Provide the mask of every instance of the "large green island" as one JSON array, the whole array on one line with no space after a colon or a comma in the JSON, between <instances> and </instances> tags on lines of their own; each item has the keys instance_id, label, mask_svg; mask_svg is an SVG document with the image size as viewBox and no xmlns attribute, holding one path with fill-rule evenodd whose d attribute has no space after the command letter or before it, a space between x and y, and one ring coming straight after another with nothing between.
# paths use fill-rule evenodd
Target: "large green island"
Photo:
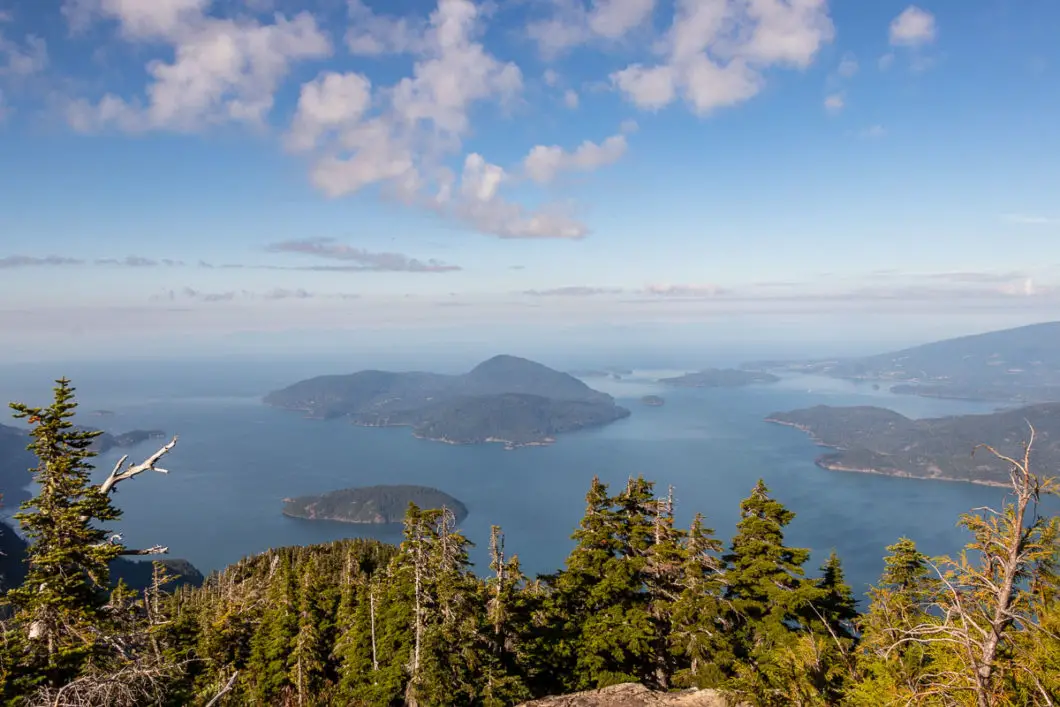
<instances>
[{"instance_id":1,"label":"large green island","mask_svg":"<svg viewBox=\"0 0 1060 707\"><path fill-rule=\"evenodd\" d=\"M688 388L717 388L740 387L756 384L773 383L779 381L779 377L767 372L737 369L726 369L710 368L696 372L688 373L681 376L658 379L659 383L675 387Z\"/></svg>"},{"instance_id":2,"label":"large green island","mask_svg":"<svg viewBox=\"0 0 1060 707\"><path fill-rule=\"evenodd\" d=\"M385 524L402 522L409 504L414 503L423 510L445 508L452 511L458 523L466 517L467 509L460 501L439 490L429 487L410 485L378 485L367 487L342 489L319 495L283 499L283 514L290 517L312 520L324 520L362 524Z\"/></svg>"},{"instance_id":3,"label":"large green island","mask_svg":"<svg viewBox=\"0 0 1060 707\"><path fill-rule=\"evenodd\" d=\"M378 427L411 426L415 437L452 444L501 443L507 448L551 444L557 434L606 424L630 416L630 411L617 405L610 395L594 390L575 377L522 358L502 355L489 359L463 375L448 375L420 372L391 372L371 370L350 374L321 376L299 382L264 397L265 404L303 412L309 417L323 419L345 417L362 426Z\"/></svg>"},{"instance_id":4,"label":"large green island","mask_svg":"<svg viewBox=\"0 0 1060 707\"><path fill-rule=\"evenodd\" d=\"M960 481L1007 487L1009 466L984 449L972 454L978 445L989 444L1005 455L1020 458L1023 444L1029 437L1029 422L1035 429L1032 463L1039 473L1050 474L1060 466L1060 403L1036 405L993 413L914 420L887 409L869 406L845 407L818 406L770 415L766 421L796 428L809 434L816 444L836 450L817 458L816 465L829 470L859 472L927 479Z\"/></svg>"}]
</instances>

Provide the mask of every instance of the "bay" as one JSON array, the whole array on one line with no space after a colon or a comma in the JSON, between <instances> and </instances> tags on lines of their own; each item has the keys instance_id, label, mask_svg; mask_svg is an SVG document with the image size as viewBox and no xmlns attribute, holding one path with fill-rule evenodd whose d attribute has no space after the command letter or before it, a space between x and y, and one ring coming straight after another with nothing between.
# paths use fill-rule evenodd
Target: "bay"
<instances>
[{"instance_id":1,"label":"bay","mask_svg":"<svg viewBox=\"0 0 1060 707\"><path fill-rule=\"evenodd\" d=\"M645 475L663 494L673 485L678 522L685 526L698 511L726 542L739 518L739 503L761 477L775 496L797 514L786 535L791 544L812 548L814 567L833 549L839 551L852 584L860 594L880 575L885 546L906 535L929 554L953 553L967 538L956 525L960 512L1002 502L1005 490L961 483L915 480L821 470L812 462L823 451L799 431L763 422L768 413L819 404L886 406L913 418L990 411L995 405L891 395L867 385L809 376L788 377L777 384L714 390L669 389L652 381L673 371L641 370L623 380L587 379L588 384L615 395L634 415L609 426L561 436L555 445L506 451L499 445L455 446L414 439L408 429L360 428L341 420L319 421L261 405L260 395L280 384L298 379L280 370L267 373L248 365L245 371L226 369L225 378L151 387L146 379L119 385L99 377L80 380L82 411L105 408L116 414L81 421L115 431L156 428L181 436L177 447L164 461L170 475L148 473L121 485L115 500L125 512L119 528L129 546L169 545L171 556L186 558L205 573L274 546L314 543L360 535L398 543L401 528L306 521L284 517L280 512L283 498L354 486L405 483L434 486L462 500L470 511L461 528L476 545L471 559L483 569L491 524L503 527L509 553L518 554L527 574L549 572L561 566L584 508L584 495L594 475L617 489L632 475ZM647 394L662 395L667 403L660 407L643 406L638 399ZM97 459L100 479L118 455L114 452ZM146 444L132 452L136 458L152 451Z\"/></svg>"}]
</instances>

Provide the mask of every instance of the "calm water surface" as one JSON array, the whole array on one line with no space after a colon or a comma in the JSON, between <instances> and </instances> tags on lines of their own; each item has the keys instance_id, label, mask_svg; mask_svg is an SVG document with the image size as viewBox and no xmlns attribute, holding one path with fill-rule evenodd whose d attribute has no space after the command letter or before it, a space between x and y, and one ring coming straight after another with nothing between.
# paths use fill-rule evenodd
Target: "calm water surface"
<instances>
[{"instance_id":1,"label":"calm water surface","mask_svg":"<svg viewBox=\"0 0 1060 707\"><path fill-rule=\"evenodd\" d=\"M680 524L699 511L726 541L738 520L739 504L760 476L797 517L787 531L790 543L811 548L818 565L832 548L838 550L857 592L880 575L884 547L903 535L913 538L929 554L956 552L966 537L956 526L958 514L974 507L999 504L1004 490L966 484L912 480L820 470L812 463L821 450L796 430L762 422L768 413L819 404L876 404L915 418L992 410L992 405L899 396L817 376L788 378L778 384L727 390L670 390L651 382L669 371L640 371L633 379L621 381L590 379L589 384L621 399L634 412L630 418L600 429L561 436L555 446L507 451L498 446L452 446L413 439L408 429L367 429L341 421L314 421L261 405L259 395L303 375L263 375L153 390L141 380L136 389L88 383L79 389L84 410L107 408L118 414L90 420L112 431L155 427L181 436L177 448L165 459L170 475L146 474L121 485L116 500L126 513L120 527L130 545L169 544L173 556L187 558L205 573L272 546L315 543L358 534L396 542L400 529L302 521L281 516L281 498L361 485L410 483L434 486L464 501L470 512L462 527L477 546L471 557L482 566L491 523L503 526L509 551L518 553L528 574L558 568L571 545L570 535L584 511L584 495L593 476L620 487L629 475L644 474L663 492L673 484ZM667 404L657 408L642 406L639 397L651 393L663 395ZM99 459L101 477L117 455ZM34 384L33 402L42 400L48 393ZM21 381L8 381L7 387L22 397ZM136 458L151 451L146 444L133 452Z\"/></svg>"}]
</instances>

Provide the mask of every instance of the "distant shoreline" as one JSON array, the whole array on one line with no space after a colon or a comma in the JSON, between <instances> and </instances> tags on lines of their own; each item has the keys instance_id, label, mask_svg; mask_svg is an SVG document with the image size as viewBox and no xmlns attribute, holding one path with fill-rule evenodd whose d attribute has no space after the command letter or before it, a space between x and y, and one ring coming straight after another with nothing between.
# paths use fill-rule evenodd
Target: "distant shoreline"
<instances>
[{"instance_id":1,"label":"distant shoreline","mask_svg":"<svg viewBox=\"0 0 1060 707\"><path fill-rule=\"evenodd\" d=\"M814 464L819 468L830 471L868 474L918 480L932 480L974 484L983 486L1003 488L1009 485L999 481L967 479L942 476L925 476L912 474L901 470L886 470L871 468L849 466L828 460L828 455L821 455L814 460ZM765 422L793 428L805 433L817 446L840 451L845 451L842 447L825 443L810 429L805 425L788 421L767 417Z\"/></svg>"},{"instance_id":2,"label":"distant shoreline","mask_svg":"<svg viewBox=\"0 0 1060 707\"><path fill-rule=\"evenodd\" d=\"M845 466L841 464L828 462L824 457L818 457L814 462L819 468L831 471L868 474L916 480L930 480L973 484L992 487L1004 488L1009 485L999 481L965 479L941 476L916 476L900 470L883 470Z\"/></svg>"}]
</instances>

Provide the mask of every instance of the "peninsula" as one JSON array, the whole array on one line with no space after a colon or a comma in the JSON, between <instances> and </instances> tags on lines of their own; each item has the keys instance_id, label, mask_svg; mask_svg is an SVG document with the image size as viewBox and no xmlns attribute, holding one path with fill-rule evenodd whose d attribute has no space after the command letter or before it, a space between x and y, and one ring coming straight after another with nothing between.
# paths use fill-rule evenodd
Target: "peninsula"
<instances>
[{"instance_id":1,"label":"peninsula","mask_svg":"<svg viewBox=\"0 0 1060 707\"><path fill-rule=\"evenodd\" d=\"M854 381L888 385L891 392L931 397L988 401L1019 404L1060 402L1060 358L1055 354L1060 348L1060 322L1049 322L949 339L873 356L789 362L765 361L745 364L747 369L795 372L830 376Z\"/></svg>"},{"instance_id":2,"label":"peninsula","mask_svg":"<svg viewBox=\"0 0 1060 707\"><path fill-rule=\"evenodd\" d=\"M464 375L447 375L419 372L390 372L371 370L345 375L328 375L305 380L265 396L264 404L303 412L314 419L347 418L359 425L374 427L410 426L416 437L453 444L500 443L509 448L551 444L557 434L602 425L630 416L630 411L617 405L610 395L594 390L575 377L522 358L501 355L483 362Z\"/></svg>"},{"instance_id":3,"label":"peninsula","mask_svg":"<svg viewBox=\"0 0 1060 707\"><path fill-rule=\"evenodd\" d=\"M914 420L887 409L869 406L847 407L818 406L770 415L766 421L796 428L810 435L816 444L836 450L817 458L816 464L825 469L917 478L958 481L1001 486L1008 485L1008 466L984 449L972 454L980 444L990 444L1003 454L1018 458L1029 435L1028 423L1034 426L1036 433L1032 462L1043 473L1060 467L1060 403L1036 405L993 413Z\"/></svg>"},{"instance_id":4,"label":"peninsula","mask_svg":"<svg viewBox=\"0 0 1060 707\"><path fill-rule=\"evenodd\" d=\"M736 369L726 369L710 368L680 376L660 379L659 383L676 387L689 388L704 388L739 387L757 384L773 383L779 381L779 377L767 372Z\"/></svg>"},{"instance_id":5,"label":"peninsula","mask_svg":"<svg viewBox=\"0 0 1060 707\"><path fill-rule=\"evenodd\" d=\"M467 510L463 503L443 492L429 487L410 485L379 485L366 487L342 489L319 495L283 499L283 514L290 517L314 520L326 520L362 524L385 524L402 522L409 504L414 503L422 509L440 509L444 507L452 511L458 523L466 517Z\"/></svg>"}]
</instances>

